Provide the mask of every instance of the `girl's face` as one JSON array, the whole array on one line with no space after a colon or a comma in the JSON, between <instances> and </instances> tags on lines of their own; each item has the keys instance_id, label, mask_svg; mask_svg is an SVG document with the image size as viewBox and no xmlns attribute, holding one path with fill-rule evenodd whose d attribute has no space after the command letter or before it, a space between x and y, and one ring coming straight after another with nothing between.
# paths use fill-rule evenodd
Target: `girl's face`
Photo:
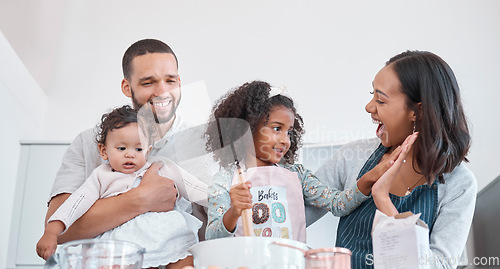
<instances>
[{"instance_id":1,"label":"girl's face","mask_svg":"<svg viewBox=\"0 0 500 269\"><path fill-rule=\"evenodd\" d=\"M146 137L139 129L136 123L131 123L124 127L108 132L105 145L99 144L99 148L101 156L104 160L108 160L110 165L115 170L127 174L133 173L145 165L146 161L146 156L148 149L148 142Z\"/></svg>"},{"instance_id":2,"label":"girl's face","mask_svg":"<svg viewBox=\"0 0 500 269\"><path fill-rule=\"evenodd\" d=\"M273 165L279 162L286 153L290 147L290 135L292 131L294 122L294 114L292 110L283 106L272 107L269 115L269 119L265 125L266 118L264 118L259 122L253 139L255 148L257 166L266 166Z\"/></svg>"},{"instance_id":3,"label":"girl's face","mask_svg":"<svg viewBox=\"0 0 500 269\"><path fill-rule=\"evenodd\" d=\"M407 107L406 102L406 96L401 90L401 85L396 73L395 74L390 64L380 70L373 80L373 98L365 107L366 111L371 114L373 122L378 125L376 133L385 147L396 147L402 143L406 137L412 133L414 127L415 117L415 112Z\"/></svg>"}]
</instances>

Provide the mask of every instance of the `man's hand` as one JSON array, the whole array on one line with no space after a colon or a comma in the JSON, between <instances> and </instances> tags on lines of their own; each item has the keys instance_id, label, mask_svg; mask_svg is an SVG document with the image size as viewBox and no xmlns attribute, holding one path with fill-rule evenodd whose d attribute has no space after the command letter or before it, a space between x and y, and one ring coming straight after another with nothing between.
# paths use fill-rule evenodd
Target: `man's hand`
<instances>
[{"instance_id":1,"label":"man's hand","mask_svg":"<svg viewBox=\"0 0 500 269\"><path fill-rule=\"evenodd\" d=\"M160 163L154 162L144 175L139 186L128 192L134 191L136 195L138 195L139 202L143 207L143 212L166 212L173 209L178 195L177 191L172 180L168 178L160 176L158 172L162 166Z\"/></svg>"}]
</instances>

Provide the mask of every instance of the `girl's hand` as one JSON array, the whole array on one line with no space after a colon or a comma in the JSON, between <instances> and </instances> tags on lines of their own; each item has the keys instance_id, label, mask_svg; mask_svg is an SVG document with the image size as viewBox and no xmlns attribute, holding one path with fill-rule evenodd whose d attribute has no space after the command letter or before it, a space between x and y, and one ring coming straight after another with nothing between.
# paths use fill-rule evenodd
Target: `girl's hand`
<instances>
[{"instance_id":1,"label":"girl's hand","mask_svg":"<svg viewBox=\"0 0 500 269\"><path fill-rule=\"evenodd\" d=\"M228 231L234 231L238 219L241 215L243 209L252 209L252 196L250 192L251 184L250 182L245 182L234 186L230 190L231 206L228 211L224 214L223 221L225 226Z\"/></svg>"},{"instance_id":2,"label":"girl's hand","mask_svg":"<svg viewBox=\"0 0 500 269\"><path fill-rule=\"evenodd\" d=\"M393 216L399 213L392 203L389 197L389 192L392 185L398 174L401 167L419 133L414 133L407 137L401 146L401 149L395 161L390 160L391 166L377 181L372 188L372 194L375 204L379 210L388 216Z\"/></svg>"},{"instance_id":3,"label":"girl's hand","mask_svg":"<svg viewBox=\"0 0 500 269\"><path fill-rule=\"evenodd\" d=\"M246 182L233 186L230 190L231 204L231 208L228 210L233 210L233 211L236 215L240 216L243 209L251 209L252 207L252 196L250 193L251 184L250 182Z\"/></svg>"}]
</instances>

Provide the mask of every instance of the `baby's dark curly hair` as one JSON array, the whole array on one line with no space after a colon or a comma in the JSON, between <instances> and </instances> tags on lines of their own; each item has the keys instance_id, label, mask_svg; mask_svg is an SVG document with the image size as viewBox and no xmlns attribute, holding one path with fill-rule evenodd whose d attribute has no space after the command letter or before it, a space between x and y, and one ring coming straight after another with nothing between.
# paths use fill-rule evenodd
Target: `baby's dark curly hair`
<instances>
[{"instance_id":1,"label":"baby's dark curly hair","mask_svg":"<svg viewBox=\"0 0 500 269\"><path fill-rule=\"evenodd\" d=\"M124 106L116 108L110 112L102 116L100 124L98 125L98 129L96 137L96 143L105 145L107 136L108 133L116 129L122 128L132 123L137 123L138 121L137 115L137 111L128 105L124 105Z\"/></svg>"},{"instance_id":2,"label":"baby's dark curly hair","mask_svg":"<svg viewBox=\"0 0 500 269\"><path fill-rule=\"evenodd\" d=\"M240 123L237 128L233 125L223 124L217 124L222 119L242 119L247 122L251 131L252 135L256 133L258 122L265 118L266 125L271 109L276 107L283 106L291 110L294 115L294 124L290 140L290 148L282 159L287 163L292 164L296 159L297 150L301 147L301 140L304 133L303 122L302 117L297 113L292 99L282 95L277 95L269 98L269 93L272 87L267 82L259 81L252 81L244 84L238 88L229 92L219 99L212 110L212 114L205 133L207 150L213 152L215 160L219 162L222 167L227 167L235 161L235 156L228 154L223 154L219 151L221 142L226 146L234 142L244 135L248 128L242 128ZM224 141L221 141L220 133L227 134L223 136Z\"/></svg>"}]
</instances>

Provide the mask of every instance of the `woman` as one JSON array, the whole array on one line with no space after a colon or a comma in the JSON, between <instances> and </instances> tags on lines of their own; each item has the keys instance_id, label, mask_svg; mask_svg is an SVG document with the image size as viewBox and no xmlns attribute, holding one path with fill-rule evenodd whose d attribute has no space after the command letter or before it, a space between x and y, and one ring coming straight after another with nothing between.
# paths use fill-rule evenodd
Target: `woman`
<instances>
[{"instance_id":1,"label":"woman","mask_svg":"<svg viewBox=\"0 0 500 269\"><path fill-rule=\"evenodd\" d=\"M352 142L339 149L333 157L319 169L316 174L321 180L341 189L352 187L356 182L355 178L368 177L375 181L378 177L390 154L413 132L418 132L418 137L398 172L393 174L390 185L384 185L388 180L381 180L373 186L373 192L379 188L386 189L394 206L393 213L409 211L416 213L422 213L420 218L429 225L431 257L427 260L432 268L455 268L464 248L472 219L474 209L476 192L476 179L469 169L463 165L470 146L470 136L460 96L459 88L452 70L441 58L431 52L408 51L391 58L376 76L373 82L373 99L364 107L377 125L377 138ZM348 248L353 252L353 268L370 268L373 261L371 231L376 207L372 197L366 201L349 215L341 218L337 233L337 246Z\"/></svg>"}]
</instances>

